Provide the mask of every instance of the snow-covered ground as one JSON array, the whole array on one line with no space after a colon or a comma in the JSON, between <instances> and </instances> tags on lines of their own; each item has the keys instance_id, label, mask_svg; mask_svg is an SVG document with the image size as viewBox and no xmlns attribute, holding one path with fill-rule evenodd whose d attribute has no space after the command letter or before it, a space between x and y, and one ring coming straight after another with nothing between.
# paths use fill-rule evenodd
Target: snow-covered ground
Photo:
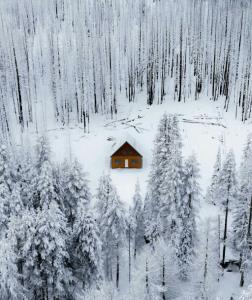
<instances>
[{"instance_id":1,"label":"snow-covered ground","mask_svg":"<svg viewBox=\"0 0 252 300\"><path fill-rule=\"evenodd\" d=\"M170 102L168 101L161 105L146 106L139 100L134 103L119 106L119 112L115 119L111 120L108 116L92 116L90 126L90 133L84 134L83 129L78 125L67 128L59 128L53 125L48 126L46 131L50 139L52 148L53 160L62 161L65 159L76 158L82 163L85 170L89 175L90 185L92 192L96 193L98 178L104 173L110 172L113 180L117 187L120 196L125 203L131 203L135 183L139 178L143 193L145 192L152 159L153 142L159 121L164 112L168 113L177 114L180 121L180 126L183 139L183 153L186 157L194 152L200 164L202 178L201 179L201 186L204 195L210 179L219 146L224 154L230 149L234 149L238 166L239 166L242 150L248 133L252 131L252 126L251 122L244 124L240 121L234 119L232 112L228 113L222 111L222 102L211 103L202 99L199 101L187 101L186 103ZM135 147L143 156L143 168L140 170L128 170L124 169L110 170L110 156L116 149L116 147L126 140L133 141ZM32 146L36 140L37 134L32 131L23 135L23 144ZM208 209L205 213L209 214L211 213Z\"/></svg>"},{"instance_id":2,"label":"snow-covered ground","mask_svg":"<svg viewBox=\"0 0 252 300\"><path fill-rule=\"evenodd\" d=\"M236 155L237 167L239 166L243 147L248 133L252 131L252 126L251 122L244 124L239 120L235 120L232 112L228 113L223 111L221 102L212 103L203 99L199 101L189 101L185 103L171 102L167 101L161 105L145 106L142 96L134 103L119 106L119 112L115 120L105 116L92 116L89 133L85 134L79 124L68 128L60 128L49 123L46 130L51 143L53 161L60 161L77 158L88 174L92 193L95 195L99 177L104 173L110 173L120 196L127 206L131 204L135 184L138 178L141 185L143 196L146 190L148 177L152 159L153 141L155 137L159 121L164 112L178 115L183 141L183 152L185 156L195 153L200 164L202 196L200 215L202 221L209 217L217 216L217 209L213 206L205 203L204 196L210 181L217 152L220 146L223 156L231 147ZM136 148L143 156L143 168L139 170L118 169L113 171L110 167L110 155L115 151L117 146L127 140L133 143ZM238 287L239 273L225 273L220 282L218 296L220 300L229 300L231 296L237 296L240 292ZM32 129L22 135L22 139L16 139L16 145L22 144L32 147L36 141L37 134Z\"/></svg>"}]
</instances>

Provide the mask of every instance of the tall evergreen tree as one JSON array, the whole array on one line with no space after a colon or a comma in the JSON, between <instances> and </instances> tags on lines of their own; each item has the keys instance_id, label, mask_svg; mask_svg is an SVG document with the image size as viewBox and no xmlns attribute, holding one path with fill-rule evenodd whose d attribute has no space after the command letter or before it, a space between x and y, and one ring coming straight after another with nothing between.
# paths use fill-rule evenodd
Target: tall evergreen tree
<instances>
[{"instance_id":1,"label":"tall evergreen tree","mask_svg":"<svg viewBox=\"0 0 252 300\"><path fill-rule=\"evenodd\" d=\"M66 266L66 262L68 257L66 242L68 231L66 226L67 222L63 214L60 210L57 204L53 199L48 206L45 202L42 209L38 211L36 218L34 221L34 226L29 232L25 247L27 250L26 268L30 276L29 280L33 291L33 297L37 299L48 299L52 298L57 299L67 297L68 293L69 284L72 278L71 274Z\"/></svg>"},{"instance_id":2,"label":"tall evergreen tree","mask_svg":"<svg viewBox=\"0 0 252 300\"><path fill-rule=\"evenodd\" d=\"M252 253L251 249L252 245L251 226L252 212L252 183L251 179L252 173L252 136L249 135L247 141L246 145L244 149L240 173L240 182L239 191L238 195L237 200L234 204L234 214L233 221L232 225L234 234L233 237L233 242L236 249L240 252L241 266L241 276L240 285L243 286L244 282L245 272L252 257Z\"/></svg>"},{"instance_id":3,"label":"tall evergreen tree","mask_svg":"<svg viewBox=\"0 0 252 300\"><path fill-rule=\"evenodd\" d=\"M103 175L100 180L97 196L97 220L99 229L101 233L101 240L102 240L106 279L113 280L113 266L116 270L115 279L116 287L119 288L120 272L120 263L121 249L125 242L126 223L125 216L125 210L123 204L120 199L115 188L112 184L111 179L109 175Z\"/></svg>"},{"instance_id":4,"label":"tall evergreen tree","mask_svg":"<svg viewBox=\"0 0 252 300\"><path fill-rule=\"evenodd\" d=\"M183 182L184 190L180 208L178 207L179 211L180 229L177 247L176 252L178 258L179 274L181 279L184 280L188 279L188 278L195 254L196 246L197 244L196 219L199 202L200 189L198 181L199 177L199 167L197 162L195 156L191 156L185 163L184 170Z\"/></svg>"},{"instance_id":5,"label":"tall evergreen tree","mask_svg":"<svg viewBox=\"0 0 252 300\"><path fill-rule=\"evenodd\" d=\"M77 214L73 229L73 252L72 259L73 257L74 274L82 284L82 287L86 290L93 286L98 287L102 278L102 270L101 243L97 226L93 216L91 212L87 210L87 206L81 201L78 206Z\"/></svg>"},{"instance_id":6,"label":"tall evergreen tree","mask_svg":"<svg viewBox=\"0 0 252 300\"><path fill-rule=\"evenodd\" d=\"M226 250L228 222L228 218L230 210L231 207L236 200L237 194L237 186L236 171L235 158L232 150L227 154L227 156L223 164L223 165L220 176L220 186L219 190L220 196L220 201L218 204L220 208L224 210L224 214L225 218L224 222L223 245L222 264L224 267L225 260Z\"/></svg>"},{"instance_id":7,"label":"tall evergreen tree","mask_svg":"<svg viewBox=\"0 0 252 300\"><path fill-rule=\"evenodd\" d=\"M7 235L6 237L0 240L0 288L1 294L0 299L7 300L7 299L12 300L26 299L25 294L25 289L21 283L20 278L18 272L18 257L13 244L12 240L12 236Z\"/></svg>"},{"instance_id":8,"label":"tall evergreen tree","mask_svg":"<svg viewBox=\"0 0 252 300\"><path fill-rule=\"evenodd\" d=\"M133 197L133 205L130 216L131 221L131 225L133 240L134 257L136 257L137 252L141 251L141 247L145 244L144 237L145 232L144 223L144 217L143 204L142 197L140 191L140 186L138 181L135 188L135 193Z\"/></svg>"},{"instance_id":9,"label":"tall evergreen tree","mask_svg":"<svg viewBox=\"0 0 252 300\"><path fill-rule=\"evenodd\" d=\"M64 175L63 182L64 202L65 212L68 219L69 225L73 226L76 216L79 205L84 205L88 206L90 202L90 197L91 197L86 176L77 160L74 160L72 164L70 165L66 165L63 169ZM66 170L66 166L69 168Z\"/></svg>"},{"instance_id":10,"label":"tall evergreen tree","mask_svg":"<svg viewBox=\"0 0 252 300\"><path fill-rule=\"evenodd\" d=\"M178 232L177 227L178 226L177 219L177 208L180 204L182 193L182 156L181 149L182 145L180 133L178 125L178 121L176 116L164 114L160 122L156 138L151 172L149 178L148 193L150 198L150 202L152 214L150 225L154 228L157 227L160 235L171 238L173 241L177 240L176 236Z\"/></svg>"},{"instance_id":11,"label":"tall evergreen tree","mask_svg":"<svg viewBox=\"0 0 252 300\"><path fill-rule=\"evenodd\" d=\"M219 183L221 182L219 182L221 170L221 152L219 147L216 160L214 167L214 169L211 180L211 183L208 189L206 197L207 201L214 204L219 203Z\"/></svg>"}]
</instances>

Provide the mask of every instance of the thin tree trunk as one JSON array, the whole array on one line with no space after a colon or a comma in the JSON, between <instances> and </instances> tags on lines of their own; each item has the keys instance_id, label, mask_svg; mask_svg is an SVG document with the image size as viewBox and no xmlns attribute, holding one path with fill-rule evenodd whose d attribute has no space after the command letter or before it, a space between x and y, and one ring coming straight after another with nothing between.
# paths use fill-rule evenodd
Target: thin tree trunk
<instances>
[{"instance_id":1,"label":"thin tree trunk","mask_svg":"<svg viewBox=\"0 0 252 300\"><path fill-rule=\"evenodd\" d=\"M223 247L222 260L221 264L224 268L225 261L226 251L226 246L227 234L227 230L228 214L228 206L229 200L227 199L225 214L225 223L224 230L223 243Z\"/></svg>"},{"instance_id":2,"label":"thin tree trunk","mask_svg":"<svg viewBox=\"0 0 252 300\"><path fill-rule=\"evenodd\" d=\"M129 223L129 252L128 250L129 258L129 284L131 281L131 227Z\"/></svg>"},{"instance_id":3,"label":"thin tree trunk","mask_svg":"<svg viewBox=\"0 0 252 300\"><path fill-rule=\"evenodd\" d=\"M162 273L162 289L163 287L162 296L162 300L165 300L166 299L165 294L165 260L163 255Z\"/></svg>"},{"instance_id":4,"label":"thin tree trunk","mask_svg":"<svg viewBox=\"0 0 252 300\"><path fill-rule=\"evenodd\" d=\"M146 286L146 293L149 294L149 284L148 269L148 261L146 258L146 280L145 278Z\"/></svg>"},{"instance_id":5,"label":"thin tree trunk","mask_svg":"<svg viewBox=\"0 0 252 300\"><path fill-rule=\"evenodd\" d=\"M247 233L248 241L251 236L251 227L252 213L252 195L251 197L250 206L249 218L248 227L248 231Z\"/></svg>"},{"instance_id":6,"label":"thin tree trunk","mask_svg":"<svg viewBox=\"0 0 252 300\"><path fill-rule=\"evenodd\" d=\"M119 289L119 282L120 270L119 255L119 246L117 243L117 259L116 274L116 288Z\"/></svg>"}]
</instances>

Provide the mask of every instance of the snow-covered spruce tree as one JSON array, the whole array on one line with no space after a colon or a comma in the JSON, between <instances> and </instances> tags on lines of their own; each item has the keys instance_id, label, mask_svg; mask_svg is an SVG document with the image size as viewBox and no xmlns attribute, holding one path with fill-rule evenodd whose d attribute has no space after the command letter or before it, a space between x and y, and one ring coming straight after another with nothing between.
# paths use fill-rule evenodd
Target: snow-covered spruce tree
<instances>
[{"instance_id":1,"label":"snow-covered spruce tree","mask_svg":"<svg viewBox=\"0 0 252 300\"><path fill-rule=\"evenodd\" d=\"M149 247L145 249L140 260L142 272L141 276L138 280L136 277L139 273L134 274L133 280L139 281L140 278L147 280L144 278L144 274L148 279L148 289L145 285L145 299L160 299L164 300L169 299L174 299L180 294L179 283L177 273L178 267L175 259L174 258L174 253L173 246L171 241L164 241L162 237L156 241L154 250ZM146 267L145 271L142 269ZM142 288L144 288L145 282ZM133 287L134 289L134 282Z\"/></svg>"},{"instance_id":2,"label":"snow-covered spruce tree","mask_svg":"<svg viewBox=\"0 0 252 300\"><path fill-rule=\"evenodd\" d=\"M155 245L153 243L158 239L159 233L159 226L156 221L154 224L153 219L155 220L152 208L152 204L148 191L145 196L144 203L144 229L145 227L144 237L146 244L151 243L152 247L153 246Z\"/></svg>"},{"instance_id":3,"label":"snow-covered spruce tree","mask_svg":"<svg viewBox=\"0 0 252 300\"><path fill-rule=\"evenodd\" d=\"M11 193L10 201L9 205L10 211L10 215L17 215L21 214L24 208L24 205L21 196L21 189L19 184L17 182L14 186L13 184L13 189Z\"/></svg>"},{"instance_id":4,"label":"snow-covered spruce tree","mask_svg":"<svg viewBox=\"0 0 252 300\"><path fill-rule=\"evenodd\" d=\"M11 247L13 252L13 258L15 262L17 274L14 280L18 279L19 285L22 285L22 291L24 292L28 299L31 299L33 294L32 288L30 284L29 278L30 278L29 272L26 267L26 260L28 259L27 252L25 248L26 247L26 243L31 234L33 234L35 229L34 225L34 221L36 218L35 210L26 208L15 214L12 214L9 221L8 226L5 237L8 242L11 243ZM26 299L26 297L23 298Z\"/></svg>"},{"instance_id":5,"label":"snow-covered spruce tree","mask_svg":"<svg viewBox=\"0 0 252 300\"><path fill-rule=\"evenodd\" d=\"M243 286L245 274L248 264L251 259L252 255L251 246L252 239L251 238L251 230L252 208L252 148L252 136L249 134L243 153L242 161L240 169L240 181L239 190L237 198L233 205L234 209L232 226L233 230L233 242L235 249L240 252L241 266L241 278L240 285Z\"/></svg>"},{"instance_id":6,"label":"snow-covered spruce tree","mask_svg":"<svg viewBox=\"0 0 252 300\"><path fill-rule=\"evenodd\" d=\"M182 145L180 133L178 125L178 121L176 116L164 114L160 122L157 135L155 141L152 166L149 178L148 191L150 202L150 207L151 217L148 215L149 225L153 228L157 228L159 234L174 241L178 240L176 236L178 232L177 228L178 224L177 211L177 207L179 207L182 195L182 156L181 149ZM145 228L149 232L149 228Z\"/></svg>"},{"instance_id":7,"label":"snow-covered spruce tree","mask_svg":"<svg viewBox=\"0 0 252 300\"><path fill-rule=\"evenodd\" d=\"M211 180L211 183L207 191L207 193L206 198L207 202L214 204L219 203L219 199L218 201L220 195L219 194L219 179L221 171L221 151L219 147L216 160L214 167L214 169Z\"/></svg>"},{"instance_id":8,"label":"snow-covered spruce tree","mask_svg":"<svg viewBox=\"0 0 252 300\"><path fill-rule=\"evenodd\" d=\"M21 197L23 204L27 207L33 207L33 199L35 198L37 191L36 193L36 188L35 181L37 178L37 173L38 175L35 165L35 163L32 157L31 153L27 152L26 153L22 153L21 158L20 180L20 182L19 180Z\"/></svg>"},{"instance_id":9,"label":"snow-covered spruce tree","mask_svg":"<svg viewBox=\"0 0 252 300\"><path fill-rule=\"evenodd\" d=\"M13 300L26 299L24 292L25 291L24 287L21 282L20 277L18 270L18 256L15 248L13 242L13 236L8 235L0 240L0 299L7 300Z\"/></svg>"},{"instance_id":10,"label":"snow-covered spruce tree","mask_svg":"<svg viewBox=\"0 0 252 300\"><path fill-rule=\"evenodd\" d=\"M199 168L198 163L195 156L191 156L186 160L184 168L183 180L183 184L184 190L182 199L178 208L179 224L179 233L178 242L176 250L177 260L178 258L179 275L182 280L188 279L191 268L195 254L195 250L197 242L197 238L196 219L199 203L200 189L198 181L200 176L199 175Z\"/></svg>"},{"instance_id":11,"label":"snow-covered spruce tree","mask_svg":"<svg viewBox=\"0 0 252 300\"><path fill-rule=\"evenodd\" d=\"M240 251L241 251L244 246L244 242L246 245L247 236L248 232L250 211L251 206L252 192L252 183L251 179L252 173L252 136L249 135L243 152L243 156L240 171L240 180L239 195L238 200L234 204L234 215L233 222L234 240L233 238L235 248Z\"/></svg>"},{"instance_id":12,"label":"snow-covered spruce tree","mask_svg":"<svg viewBox=\"0 0 252 300\"><path fill-rule=\"evenodd\" d=\"M24 251L26 252L26 258L25 267L29 276L28 280L33 293L32 297L36 299L62 299L67 298L69 291L69 283L71 282L72 278L71 274L66 266L66 261L68 257L66 242L68 233L66 220L64 215L59 208L58 204L52 199L49 204L44 203L42 209L38 209L33 228L30 229L27 236L27 240L24 247Z\"/></svg>"},{"instance_id":13,"label":"snow-covered spruce tree","mask_svg":"<svg viewBox=\"0 0 252 300\"><path fill-rule=\"evenodd\" d=\"M54 200L62 207L62 200L60 199L61 195L57 186L57 178L55 173L55 169L50 160L50 148L49 143L46 137L42 136L39 140L36 146L36 154L35 169L35 173L32 179L31 185L32 193L32 202L35 209L39 208L41 209L44 204L49 205L50 201Z\"/></svg>"},{"instance_id":14,"label":"snow-covered spruce tree","mask_svg":"<svg viewBox=\"0 0 252 300\"><path fill-rule=\"evenodd\" d=\"M0 182L0 238L4 230L6 230L8 221L10 216L10 209L11 193L9 190L9 189L5 182Z\"/></svg>"},{"instance_id":15,"label":"snow-covered spruce tree","mask_svg":"<svg viewBox=\"0 0 252 300\"><path fill-rule=\"evenodd\" d=\"M71 255L74 275L82 285L81 287L85 290L89 289L93 286L98 287L101 281L102 277L102 262L101 243L97 226L96 222L90 210L88 210L84 202L80 201L77 208L77 213L73 229L73 252Z\"/></svg>"},{"instance_id":16,"label":"snow-covered spruce tree","mask_svg":"<svg viewBox=\"0 0 252 300\"><path fill-rule=\"evenodd\" d=\"M41 171L41 168L44 162L49 161L50 161L51 151L49 141L47 136L45 135L43 135L38 138L37 144L35 148L36 152L36 169L40 171Z\"/></svg>"},{"instance_id":17,"label":"snow-covered spruce tree","mask_svg":"<svg viewBox=\"0 0 252 300\"><path fill-rule=\"evenodd\" d=\"M187 294L187 299L194 300L192 299L203 300L216 300L216 289L218 282L220 270L219 261L219 254L218 239L217 237L218 233L216 229L216 220L212 220L208 219L204 225L200 227L203 228L200 234L200 242L196 252L196 259L194 262L194 266L193 271L191 274L191 292Z\"/></svg>"},{"instance_id":18,"label":"snow-covered spruce tree","mask_svg":"<svg viewBox=\"0 0 252 300\"><path fill-rule=\"evenodd\" d=\"M219 192L220 197L219 198L220 202L217 204L224 212L224 222L223 245L223 249L221 263L223 267L225 262L226 248L228 228L228 218L230 209L235 201L237 200L237 187L236 170L235 159L234 154L232 150L230 150L223 164L219 180L220 181Z\"/></svg>"},{"instance_id":19,"label":"snow-covered spruce tree","mask_svg":"<svg viewBox=\"0 0 252 300\"><path fill-rule=\"evenodd\" d=\"M144 222L144 218L143 203L141 194L140 189L140 185L138 181L137 181L135 189L135 193L133 197L133 206L131 210L130 216L132 233L133 239L133 249L134 257L135 259L138 252L139 254L139 252L145 243L144 237L145 231Z\"/></svg>"},{"instance_id":20,"label":"snow-covered spruce tree","mask_svg":"<svg viewBox=\"0 0 252 300\"><path fill-rule=\"evenodd\" d=\"M63 178L62 182L63 186L63 203L66 215L69 223L72 228L73 226L79 205L84 205L88 206L90 202L90 197L91 197L88 185L88 181L86 175L83 171L81 165L75 159L70 166L70 162L62 168L63 172Z\"/></svg>"},{"instance_id":21,"label":"snow-covered spruce tree","mask_svg":"<svg viewBox=\"0 0 252 300\"><path fill-rule=\"evenodd\" d=\"M115 188L112 184L111 179L109 175L103 175L100 179L97 196L98 201L96 206L97 216L97 221L98 225L101 235L104 264L105 273L106 279L111 281L115 278L116 287L119 288L120 272L120 259L122 246L124 245L126 236L125 235L126 229L125 210L123 204L120 199ZM115 274L113 274L113 270L115 270Z\"/></svg>"},{"instance_id":22,"label":"snow-covered spruce tree","mask_svg":"<svg viewBox=\"0 0 252 300\"><path fill-rule=\"evenodd\" d=\"M11 171L10 162L10 156L8 147L5 144L1 139L0 142L0 184L3 183L8 187L9 191L11 191L12 187Z\"/></svg>"},{"instance_id":23,"label":"snow-covered spruce tree","mask_svg":"<svg viewBox=\"0 0 252 300\"><path fill-rule=\"evenodd\" d=\"M0 238L2 230L6 229L7 224L10 214L10 201L12 186L11 174L10 169L10 160L7 147L1 140L0 143L0 194Z\"/></svg>"}]
</instances>

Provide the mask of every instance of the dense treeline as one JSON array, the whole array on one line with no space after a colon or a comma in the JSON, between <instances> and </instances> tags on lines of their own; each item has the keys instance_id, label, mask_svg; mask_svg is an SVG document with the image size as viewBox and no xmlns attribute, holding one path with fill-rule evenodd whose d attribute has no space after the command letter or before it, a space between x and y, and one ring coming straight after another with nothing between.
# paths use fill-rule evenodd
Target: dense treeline
<instances>
[{"instance_id":1,"label":"dense treeline","mask_svg":"<svg viewBox=\"0 0 252 300\"><path fill-rule=\"evenodd\" d=\"M33 123L35 128L45 127L48 120L54 119L63 124L74 122L83 123L84 130L88 130L89 118L94 112L113 115L117 113L120 97L133 102L137 94L143 90L148 104L164 102L165 97L177 101L185 101L189 98L197 99L203 94L213 101L224 98L224 106L226 110L232 109L237 117L245 121L251 116L251 37L252 7L250 1L240 0L225 1L221 0L210 1L202 0L157 0L101 0L97 1L43 0L6 1L2 0L0 4L0 76L1 80L0 91L0 111L1 131L7 133L16 124L20 124L22 129Z\"/></svg>"},{"instance_id":2,"label":"dense treeline","mask_svg":"<svg viewBox=\"0 0 252 300\"><path fill-rule=\"evenodd\" d=\"M86 175L77 161L66 161L59 165L52 162L48 140L44 136L40 138L34 152L15 151L1 142L0 151L0 299L4 300L19 299L53 300L64 299L111 299L115 300L134 299L160 300L175 299L216 299L217 288L227 267L228 259L226 253L227 247L237 257L240 273L240 286L248 282L252 260L251 239L252 201L251 177L252 167L252 139L250 135L245 146L239 177L237 174L234 155L231 150L224 159L219 151L206 201L219 207L219 215L211 218L199 218L199 208L202 195L199 183L199 167L195 156L182 157L182 141L177 117L165 114L160 121L154 145L153 160L146 195L142 195L139 183L137 181L132 205L128 210L121 200L109 175L102 175L95 195L91 195Z\"/></svg>"}]
</instances>

